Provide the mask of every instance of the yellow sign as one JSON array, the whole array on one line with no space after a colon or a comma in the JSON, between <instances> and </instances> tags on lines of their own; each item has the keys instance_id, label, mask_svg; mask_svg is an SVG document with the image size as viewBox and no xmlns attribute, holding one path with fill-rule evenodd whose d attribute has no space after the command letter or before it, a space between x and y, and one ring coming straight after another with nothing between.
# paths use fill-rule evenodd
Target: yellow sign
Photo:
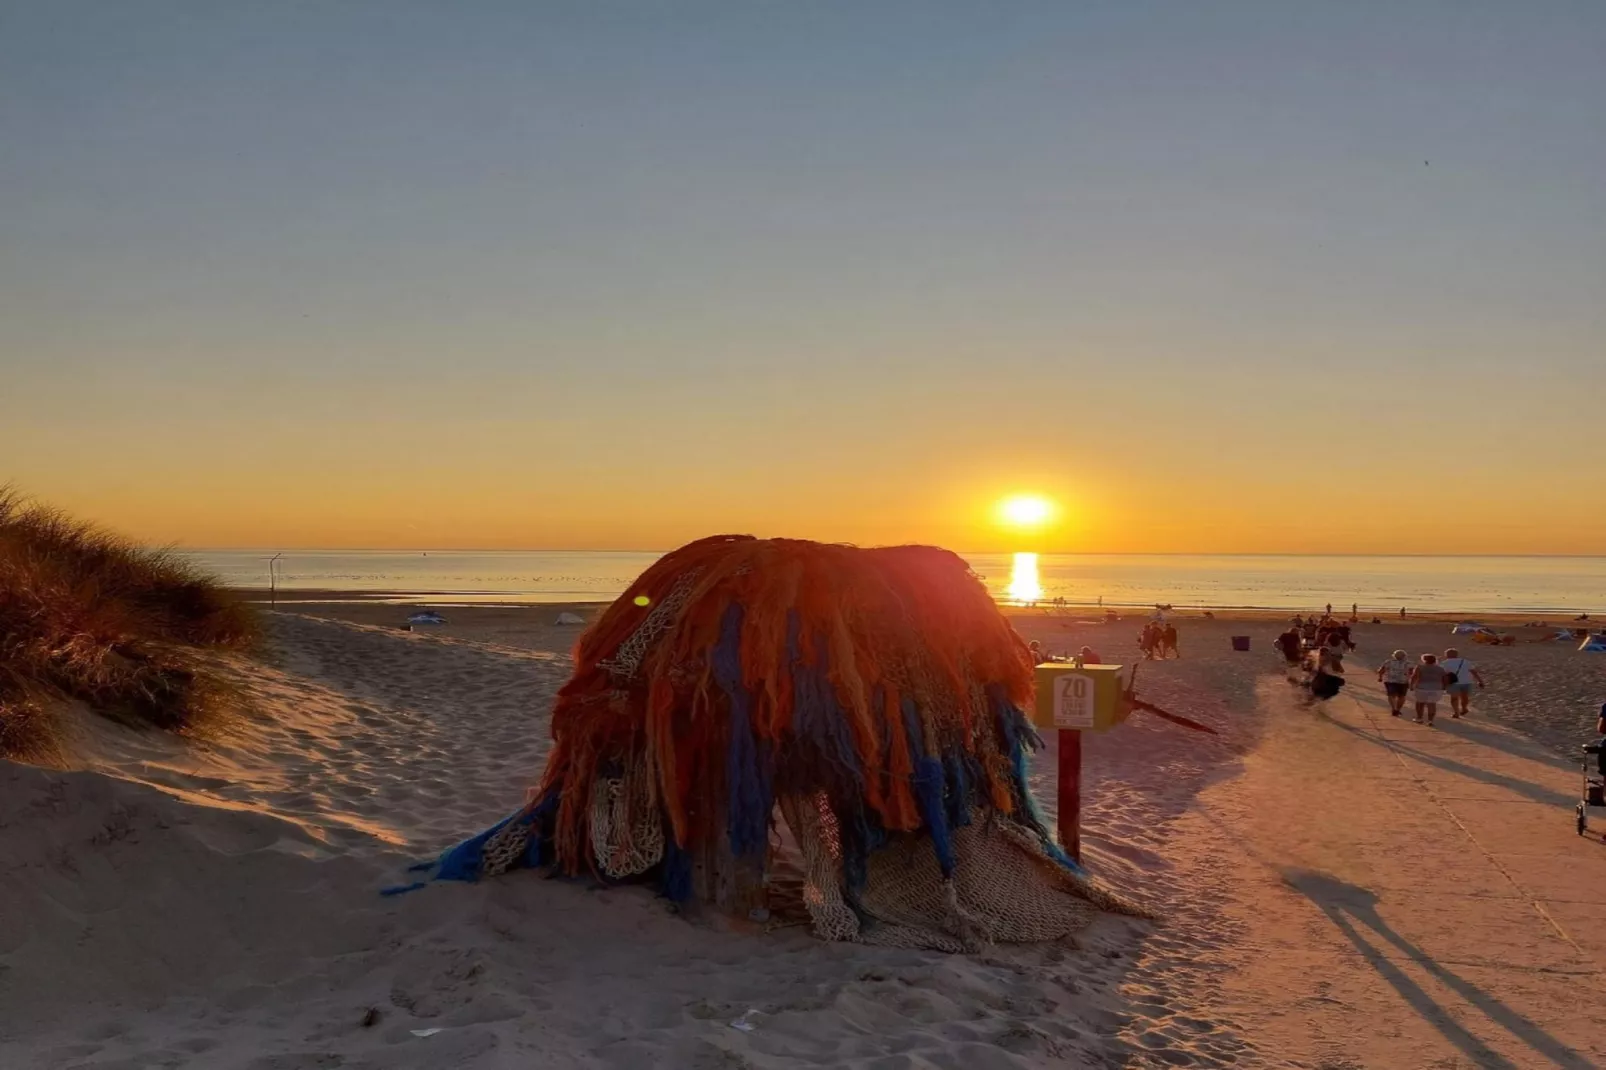
<instances>
[{"instance_id":1,"label":"yellow sign","mask_svg":"<svg viewBox=\"0 0 1606 1070\"><path fill-rule=\"evenodd\" d=\"M1055 728L1093 729L1095 721L1094 700L1095 680L1087 674L1071 672L1055 674L1051 679L1053 691L1053 719Z\"/></svg>"},{"instance_id":2,"label":"yellow sign","mask_svg":"<svg viewBox=\"0 0 1606 1070\"><path fill-rule=\"evenodd\" d=\"M1120 665L1086 665L1078 667L1071 663L1050 663L1036 666L1036 698L1034 724L1040 728L1054 728L1090 731L1106 731L1125 719L1129 711L1121 700L1123 685Z\"/></svg>"}]
</instances>

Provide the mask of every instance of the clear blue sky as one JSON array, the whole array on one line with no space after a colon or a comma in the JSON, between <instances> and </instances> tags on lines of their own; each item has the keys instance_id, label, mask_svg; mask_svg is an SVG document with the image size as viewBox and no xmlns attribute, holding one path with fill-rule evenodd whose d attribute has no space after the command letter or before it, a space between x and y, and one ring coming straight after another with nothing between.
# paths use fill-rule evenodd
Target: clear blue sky
<instances>
[{"instance_id":1,"label":"clear blue sky","mask_svg":"<svg viewBox=\"0 0 1606 1070\"><path fill-rule=\"evenodd\" d=\"M1598 449L1606 384L1606 3L432 3L18 2L0 1L0 394L0 478L150 538L194 543L661 546L715 530L987 546L987 502L1013 490L1049 493L1067 507L1050 549L1587 551L1606 545L1606 489ZM1431 489L1442 477L1476 520ZM1311 430L1336 442L1312 465Z\"/></svg>"}]
</instances>

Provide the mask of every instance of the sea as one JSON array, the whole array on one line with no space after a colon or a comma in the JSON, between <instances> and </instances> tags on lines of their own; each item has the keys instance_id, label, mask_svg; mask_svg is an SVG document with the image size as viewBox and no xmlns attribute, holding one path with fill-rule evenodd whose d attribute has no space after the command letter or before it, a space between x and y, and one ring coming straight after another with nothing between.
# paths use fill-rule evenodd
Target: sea
<instances>
[{"instance_id":1,"label":"sea","mask_svg":"<svg viewBox=\"0 0 1606 1070\"><path fill-rule=\"evenodd\" d=\"M1131 555L980 553L963 555L997 600L1014 604L1062 601L1073 606L1141 607L1167 603L1178 608L1313 610L1330 603L1337 609L1358 605L1362 613L1433 612L1606 614L1606 556ZM571 552L419 550L289 550L275 557L272 550L196 550L183 553L231 586L295 591L346 591L401 601L547 603L610 601L625 592L635 577L661 556L651 552Z\"/></svg>"}]
</instances>

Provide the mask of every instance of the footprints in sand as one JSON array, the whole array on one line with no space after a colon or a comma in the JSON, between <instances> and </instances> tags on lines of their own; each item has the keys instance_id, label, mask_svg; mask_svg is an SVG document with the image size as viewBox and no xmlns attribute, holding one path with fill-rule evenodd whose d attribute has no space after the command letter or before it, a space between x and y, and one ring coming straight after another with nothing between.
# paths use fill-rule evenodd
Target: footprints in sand
<instances>
[{"instance_id":1,"label":"footprints in sand","mask_svg":"<svg viewBox=\"0 0 1606 1070\"><path fill-rule=\"evenodd\" d=\"M518 805L544 763L550 702L568 672L565 660L547 655L291 614L271 615L267 635L278 666L241 660L233 670L250 706L241 724L214 744L214 755L231 762L230 777L206 777L205 791L219 798L259 806L310 826L375 832L375 849L404 845L427 854L474 831Z\"/></svg>"},{"instance_id":2,"label":"footprints in sand","mask_svg":"<svg viewBox=\"0 0 1606 1070\"><path fill-rule=\"evenodd\" d=\"M1085 854L1097 870L1119 888L1138 890L1162 921L1153 927L1129 919L1103 918L1081 938L1088 952L1107 956L1107 971L1117 979L1124 1005L1118 1018L1097 1023L1117 1037L1124 1060L1116 1065L1159 1066L1256 1065L1258 1057L1230 1022L1213 1010L1224 1003L1221 982L1237 937L1217 907L1235 886L1204 844L1176 842L1175 820L1195 805L1195 797L1253 744L1258 722L1255 715L1255 671L1251 666L1202 658L1147 666L1141 689L1144 698L1212 725L1222 734L1209 737L1137 714L1113 734L1085 736L1082 823ZM1054 821L1056 738L1048 733L1049 750L1033 760L1033 788ZM1061 981L1069 989L1097 983L1072 974Z\"/></svg>"},{"instance_id":3,"label":"footprints in sand","mask_svg":"<svg viewBox=\"0 0 1606 1070\"><path fill-rule=\"evenodd\" d=\"M117 1020L98 1034L67 1016L16 1065L297 1068L557 1066L718 1070L814 1065L880 1070L1257 1065L1257 1057L1216 1011L1225 951L1232 939L1213 907L1231 886L1198 849L1169 841L1175 817L1244 741L1232 694L1177 664L1146 670L1145 696L1223 726L1220 740L1135 720L1115 736L1089 739L1084 804L1087 849L1114 885L1149 892L1163 924L1105 916L1072 942L954 956L819 942L795 928L758 936L709 918L686 920L642 889L597 890L528 873L475 886L441 885L390 899L374 893L399 878L399 855L426 856L516 807L544 764L551 701L567 674L566 659L519 649L278 613L268 621L272 658L233 668L251 708L205 751L161 756L147 748L109 772L213 804L193 807L146 790L126 825L135 834L96 846L98 794L81 806L40 786L35 821L69 821L77 875L53 871L42 846L29 885L95 912L93 1000ZM1038 798L1053 800L1053 753L1035 759ZM132 789L105 776L73 791ZM124 1011L152 990L163 994L139 1014ZM53 938L35 961L50 963L63 941ZM58 987L75 993L85 982L62 974Z\"/></svg>"}]
</instances>

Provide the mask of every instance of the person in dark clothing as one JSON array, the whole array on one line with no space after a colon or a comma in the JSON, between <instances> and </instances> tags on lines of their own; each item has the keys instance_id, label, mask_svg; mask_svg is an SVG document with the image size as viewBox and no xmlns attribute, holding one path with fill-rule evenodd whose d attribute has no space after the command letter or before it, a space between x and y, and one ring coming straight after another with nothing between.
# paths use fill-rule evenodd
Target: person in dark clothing
<instances>
[{"instance_id":1,"label":"person in dark clothing","mask_svg":"<svg viewBox=\"0 0 1606 1070\"><path fill-rule=\"evenodd\" d=\"M1346 682L1343 675L1342 652L1338 645L1321 647L1315 654L1315 670L1310 683L1311 694L1315 699L1324 700L1335 697Z\"/></svg>"},{"instance_id":2,"label":"person in dark clothing","mask_svg":"<svg viewBox=\"0 0 1606 1070\"><path fill-rule=\"evenodd\" d=\"M1139 646L1146 660L1152 660L1156 658L1160 643L1160 626L1152 621L1144 625L1139 637Z\"/></svg>"},{"instance_id":3,"label":"person in dark clothing","mask_svg":"<svg viewBox=\"0 0 1606 1070\"><path fill-rule=\"evenodd\" d=\"M1606 738L1597 741L1597 770L1602 778L1606 778ZM1606 737L1606 702L1603 703L1600 709L1596 727L1597 736Z\"/></svg>"},{"instance_id":4,"label":"person in dark clothing","mask_svg":"<svg viewBox=\"0 0 1606 1070\"><path fill-rule=\"evenodd\" d=\"M1300 665L1302 650L1302 640L1298 627L1290 626L1274 640L1274 645L1283 655L1289 668L1296 668Z\"/></svg>"}]
</instances>

